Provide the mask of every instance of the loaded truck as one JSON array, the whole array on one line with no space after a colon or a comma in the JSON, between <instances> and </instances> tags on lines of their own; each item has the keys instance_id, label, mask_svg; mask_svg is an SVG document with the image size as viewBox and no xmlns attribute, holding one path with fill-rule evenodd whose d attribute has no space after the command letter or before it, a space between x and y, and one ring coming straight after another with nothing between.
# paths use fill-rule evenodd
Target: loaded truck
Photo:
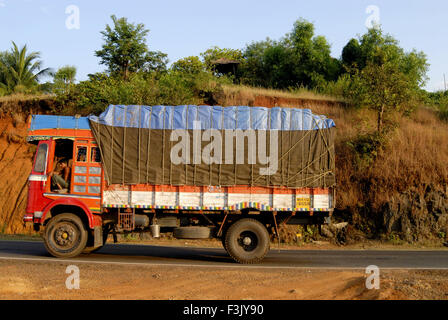
<instances>
[{"instance_id":1,"label":"loaded truck","mask_svg":"<svg viewBox=\"0 0 448 320\"><path fill-rule=\"evenodd\" d=\"M37 146L29 181L28 203L23 221L33 224L34 230L42 234L46 248L53 257L68 258L95 251L105 245L109 235L117 242L117 235L135 232L150 232L155 239L163 233L172 233L173 237L183 239L220 239L224 248L236 262L248 264L261 262L269 250L271 238L279 237L282 225L321 225L329 222L335 205L335 156L334 147L335 123L324 116L314 114L308 109L288 108L198 106L135 106L111 105L99 116L75 116L33 115L28 125L27 141Z\"/></svg>"}]
</instances>

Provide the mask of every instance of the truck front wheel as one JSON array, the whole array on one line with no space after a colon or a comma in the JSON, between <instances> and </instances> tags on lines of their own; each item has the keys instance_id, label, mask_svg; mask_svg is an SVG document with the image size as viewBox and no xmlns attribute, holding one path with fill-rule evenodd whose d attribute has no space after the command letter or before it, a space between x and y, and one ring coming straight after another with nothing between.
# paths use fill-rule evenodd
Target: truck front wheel
<instances>
[{"instance_id":1,"label":"truck front wheel","mask_svg":"<svg viewBox=\"0 0 448 320\"><path fill-rule=\"evenodd\" d=\"M52 218L47 225L44 234L44 243L48 252L55 257L62 258L69 258L77 256L85 249L88 238L88 233L83 223L79 217L70 213L63 213Z\"/></svg>"},{"instance_id":2,"label":"truck front wheel","mask_svg":"<svg viewBox=\"0 0 448 320\"><path fill-rule=\"evenodd\" d=\"M268 252L270 247L269 233L264 225L258 221L253 219L241 219L230 226L225 235L225 248L231 257L236 261L243 264L252 264L261 262Z\"/></svg>"}]
</instances>

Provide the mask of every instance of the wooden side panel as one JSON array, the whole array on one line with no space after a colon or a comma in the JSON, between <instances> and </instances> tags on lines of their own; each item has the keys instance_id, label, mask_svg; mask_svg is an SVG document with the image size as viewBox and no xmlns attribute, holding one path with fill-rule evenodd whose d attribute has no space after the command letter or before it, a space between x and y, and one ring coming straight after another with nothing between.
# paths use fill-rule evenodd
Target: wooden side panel
<instances>
[{"instance_id":1,"label":"wooden side panel","mask_svg":"<svg viewBox=\"0 0 448 320\"><path fill-rule=\"evenodd\" d=\"M295 189L277 188L266 188L243 186L228 187L166 186L140 185L131 186L119 185L112 185L104 188L103 197L103 207L130 207L139 208L172 209L213 210L235 210L247 208L253 208L261 210L284 211L327 211L332 209L330 200L331 194L330 189L322 189L316 190L312 188Z\"/></svg>"}]
</instances>

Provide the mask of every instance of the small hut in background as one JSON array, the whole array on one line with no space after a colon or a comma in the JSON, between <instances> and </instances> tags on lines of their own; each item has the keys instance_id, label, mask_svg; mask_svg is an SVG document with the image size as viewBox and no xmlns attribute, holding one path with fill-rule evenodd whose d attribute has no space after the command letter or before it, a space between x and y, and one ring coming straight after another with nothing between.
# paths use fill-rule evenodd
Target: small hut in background
<instances>
[{"instance_id":1,"label":"small hut in background","mask_svg":"<svg viewBox=\"0 0 448 320\"><path fill-rule=\"evenodd\" d=\"M236 76L236 71L240 62L236 60L232 60L224 58L219 59L211 62L216 73L226 75L231 75Z\"/></svg>"}]
</instances>

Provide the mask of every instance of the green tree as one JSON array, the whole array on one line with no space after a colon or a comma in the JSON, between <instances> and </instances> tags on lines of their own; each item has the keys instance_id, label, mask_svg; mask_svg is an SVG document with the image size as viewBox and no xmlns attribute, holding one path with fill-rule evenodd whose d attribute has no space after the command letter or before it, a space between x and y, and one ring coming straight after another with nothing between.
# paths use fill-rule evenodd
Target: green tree
<instances>
[{"instance_id":1,"label":"green tree","mask_svg":"<svg viewBox=\"0 0 448 320\"><path fill-rule=\"evenodd\" d=\"M340 67L336 59L331 57L331 47L326 38L320 35L315 36L315 28L312 23L304 19L300 19L295 22L293 30L286 38L286 43L292 44L292 49L294 53L295 69L295 80L299 85L313 88L325 85L326 81L336 80L339 74Z\"/></svg>"},{"instance_id":2,"label":"green tree","mask_svg":"<svg viewBox=\"0 0 448 320\"><path fill-rule=\"evenodd\" d=\"M428 66L426 55L422 52L414 50L407 52L399 46L399 42L391 36L383 33L381 27L375 26L357 39L351 39L343 49L341 61L348 72L352 80L346 93L346 97L350 99L355 106L372 108L378 112L377 131L381 134L384 128L384 120L393 110L409 112L413 110L422 96L422 87L425 83Z\"/></svg>"},{"instance_id":3,"label":"green tree","mask_svg":"<svg viewBox=\"0 0 448 320\"><path fill-rule=\"evenodd\" d=\"M13 46L10 51L0 53L0 88L4 93L9 94L16 92L29 92L37 89L38 84L38 80L42 77L50 74L51 70L50 68L42 68L42 63L39 52L34 52L28 53L26 45L24 45L20 50L17 45L12 41Z\"/></svg>"},{"instance_id":4,"label":"green tree","mask_svg":"<svg viewBox=\"0 0 448 320\"><path fill-rule=\"evenodd\" d=\"M295 73L296 65L294 59L294 55L291 49L278 42L275 42L263 52L262 63L262 73L265 74L265 84L264 86L276 88L284 88L296 86L296 77Z\"/></svg>"},{"instance_id":5,"label":"green tree","mask_svg":"<svg viewBox=\"0 0 448 320\"><path fill-rule=\"evenodd\" d=\"M406 52L399 46L399 42L390 35L384 33L378 25L377 27L371 28L364 34L357 39L351 39L343 49L342 54L341 62L349 72L355 72L364 69L369 63L379 65L383 64L385 59L389 62L398 66L399 70L409 77L409 80L413 82L416 88L423 86L426 80L426 75L428 67L426 56L424 53L413 50L410 52ZM380 51L384 53L381 57L378 54Z\"/></svg>"},{"instance_id":6,"label":"green tree","mask_svg":"<svg viewBox=\"0 0 448 320\"><path fill-rule=\"evenodd\" d=\"M54 81L54 90L64 94L69 93L72 88L74 84L77 70L76 71L76 67L72 66L65 66L58 69L58 70L54 75L53 77Z\"/></svg>"},{"instance_id":7,"label":"green tree","mask_svg":"<svg viewBox=\"0 0 448 320\"><path fill-rule=\"evenodd\" d=\"M146 42L146 38L149 32L142 23L138 24L129 23L126 18L118 18L114 15L112 15L113 26L107 25L105 31L100 32L103 36L104 43L101 50L95 51L95 55L101 59L100 63L106 65L110 74L117 74L126 80L131 72L145 71L148 72L162 70L166 68L166 54L159 52L149 51Z\"/></svg>"},{"instance_id":8,"label":"green tree","mask_svg":"<svg viewBox=\"0 0 448 320\"><path fill-rule=\"evenodd\" d=\"M279 40L275 41L268 39L264 41L251 43L244 51L244 60L241 66L241 78L243 82L253 85L283 89L291 87L324 87L327 81L336 80L340 72L340 66L338 60L331 57L331 52L329 43L324 36L315 36L313 24L303 19L299 19L295 23L292 31Z\"/></svg>"},{"instance_id":9,"label":"green tree","mask_svg":"<svg viewBox=\"0 0 448 320\"><path fill-rule=\"evenodd\" d=\"M184 58L174 62L171 68L173 71L180 72L185 74L196 75L205 71L206 70L205 65L197 56L191 56Z\"/></svg>"},{"instance_id":10,"label":"green tree","mask_svg":"<svg viewBox=\"0 0 448 320\"><path fill-rule=\"evenodd\" d=\"M356 68L360 67L359 65L361 62L361 49L359 41L356 39L352 38L346 45L343 49L341 58L343 65L349 68Z\"/></svg>"},{"instance_id":11,"label":"green tree","mask_svg":"<svg viewBox=\"0 0 448 320\"><path fill-rule=\"evenodd\" d=\"M168 59L168 55L159 51L148 51L145 57L145 62L142 67L139 71L150 73L154 72L158 73L162 73L166 71L167 69Z\"/></svg>"},{"instance_id":12,"label":"green tree","mask_svg":"<svg viewBox=\"0 0 448 320\"><path fill-rule=\"evenodd\" d=\"M384 119L393 111L398 111L405 112L414 106L415 91L415 87L411 80L400 69L399 65L383 59L382 63L376 63L369 61L363 69L353 76L348 95L352 102L356 105L369 108L377 112L377 132L381 135L384 131Z\"/></svg>"}]
</instances>

